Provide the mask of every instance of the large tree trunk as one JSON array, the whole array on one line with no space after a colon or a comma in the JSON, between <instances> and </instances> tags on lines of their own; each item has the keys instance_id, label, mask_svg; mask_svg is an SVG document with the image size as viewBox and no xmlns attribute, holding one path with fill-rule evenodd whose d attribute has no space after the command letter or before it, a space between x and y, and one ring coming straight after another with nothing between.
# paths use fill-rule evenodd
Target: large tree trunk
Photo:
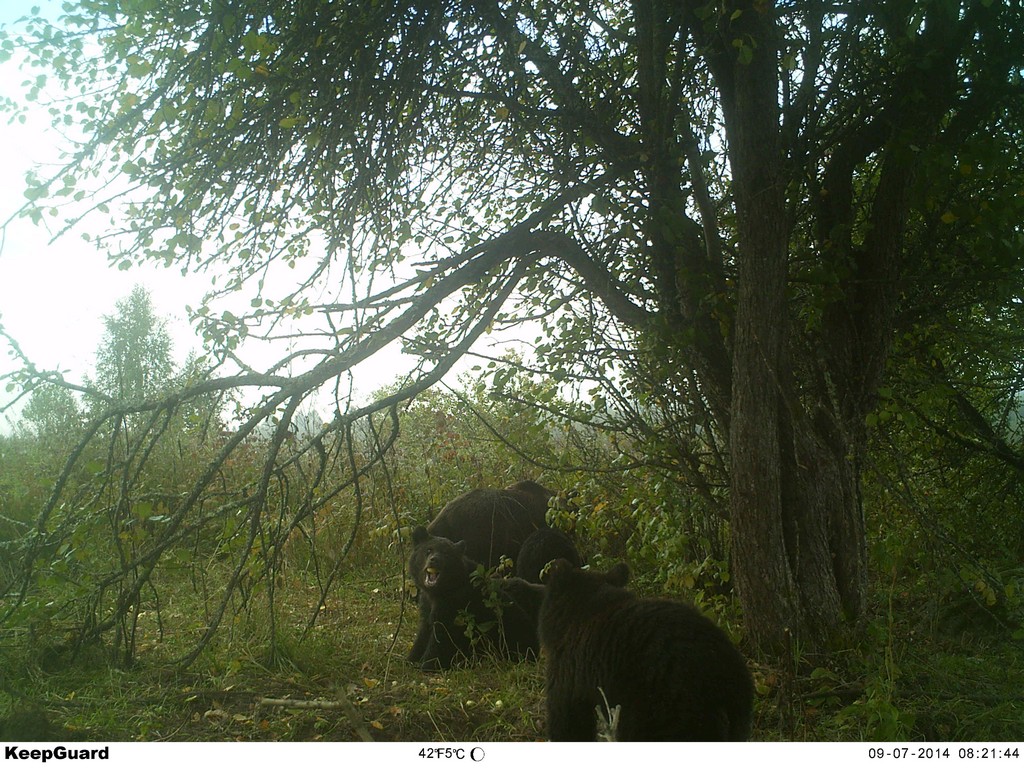
<instances>
[{"instance_id":1,"label":"large tree trunk","mask_svg":"<svg viewBox=\"0 0 1024 768\"><path fill-rule=\"evenodd\" d=\"M732 527L733 571L749 634L755 645L766 652L779 652L794 640L809 648L822 647L836 632L844 619L854 619L860 615L865 584L865 531L860 503L858 465L850 456L857 453L824 414L816 421L788 407L783 398L775 397L774 411L768 401L775 392L758 384L756 366L737 361L737 383L734 389L732 443ZM766 392L760 410L774 418L775 431L765 425L769 418L751 419L757 391Z\"/></svg>"},{"instance_id":2,"label":"large tree trunk","mask_svg":"<svg viewBox=\"0 0 1024 768\"><path fill-rule=\"evenodd\" d=\"M824 403L815 404L816 414L808 416L806 398L798 400L789 384L782 338L787 320L775 307L781 301L765 288L772 283L774 265L746 255L741 270L734 352L732 414L730 435L733 571L749 633L755 645L765 651L779 652L795 639L808 648L821 647L836 633L844 619L855 619L860 615L866 583L866 535L859 493L859 468L863 445L858 433L850 434Z\"/></svg>"},{"instance_id":3,"label":"large tree trunk","mask_svg":"<svg viewBox=\"0 0 1024 768\"><path fill-rule=\"evenodd\" d=\"M779 117L776 36L773 14L751 6L742 9L739 21L753 46L742 56L724 47L710 59L722 96L738 222L737 301L734 331L730 439L733 572L751 640L761 650L778 653L793 639L810 648L825 642L846 616L859 614L864 586L864 529L859 501L857 463L850 458L859 455L859 447L825 404L813 404L813 416L806 412L809 387L795 385L788 352L787 255L789 241Z\"/></svg>"}]
</instances>

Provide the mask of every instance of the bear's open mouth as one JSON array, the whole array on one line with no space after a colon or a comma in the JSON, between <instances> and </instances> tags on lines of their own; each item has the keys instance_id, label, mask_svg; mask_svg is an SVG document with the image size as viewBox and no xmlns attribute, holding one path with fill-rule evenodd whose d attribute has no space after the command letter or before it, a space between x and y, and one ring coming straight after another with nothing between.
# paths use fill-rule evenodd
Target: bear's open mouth
<instances>
[{"instance_id":1,"label":"bear's open mouth","mask_svg":"<svg viewBox=\"0 0 1024 768\"><path fill-rule=\"evenodd\" d=\"M425 568L424 577L424 585L427 587L431 587L435 586L438 580L438 573L436 569L431 567Z\"/></svg>"}]
</instances>

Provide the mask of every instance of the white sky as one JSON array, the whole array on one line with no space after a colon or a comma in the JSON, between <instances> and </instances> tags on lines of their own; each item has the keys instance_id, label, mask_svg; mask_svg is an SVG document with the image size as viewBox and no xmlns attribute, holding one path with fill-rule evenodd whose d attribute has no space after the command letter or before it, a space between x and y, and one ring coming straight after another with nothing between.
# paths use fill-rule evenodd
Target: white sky
<instances>
[{"instance_id":1,"label":"white sky","mask_svg":"<svg viewBox=\"0 0 1024 768\"><path fill-rule=\"evenodd\" d=\"M200 344L188 323L185 305L198 306L209 285L207 276L181 276L179 267L138 266L122 271L108 265L104 255L80 237L85 229L70 232L51 243L51 233L24 218L7 225L0 248L0 322L37 366L65 370L68 380L80 380L94 370L95 350L103 337L103 315L112 313L118 300L128 295L137 283L149 289L157 315L166 319L174 344L174 355L180 364ZM27 123L8 123L9 116L0 113L0 224L24 203L25 173L35 165L52 165L59 162L63 138L51 128L44 108L27 114ZM52 18L60 16L59 3L54 0L0 0L0 24L11 30L13 23L36 5ZM374 361L372 378L356 389L364 397L410 367L397 353ZM24 104L22 82L37 73L19 70L17 56L0 64L0 94ZM0 374L13 369L5 341L0 341ZM10 426L9 419L0 416L0 431ZM0 405L10 399L0 386ZM97 217L92 226L102 226L103 219Z\"/></svg>"},{"instance_id":2,"label":"white sky","mask_svg":"<svg viewBox=\"0 0 1024 768\"><path fill-rule=\"evenodd\" d=\"M93 370L94 353L103 333L102 315L113 313L115 301L128 295L135 284L142 284L151 290L156 312L167 319L175 344L175 356L182 361L190 349L198 346L187 323L184 304L198 305L203 291L202 281L184 279L176 269L136 268L122 272L108 266L104 255L82 239L80 232L71 233L52 243L49 231L22 218L7 225L0 250L0 322L39 367L69 370L68 377L77 380ZM4 221L24 203L25 173L35 164L52 165L60 160L61 137L50 128L47 113L28 113L26 123L7 124L8 116L0 114L0 222ZM11 28L12 22L37 5L57 16L59 5L51 0L0 0L0 24ZM21 83L28 78L14 58L0 64L0 94L23 102ZM0 373L12 370L5 346L0 356Z\"/></svg>"}]
</instances>

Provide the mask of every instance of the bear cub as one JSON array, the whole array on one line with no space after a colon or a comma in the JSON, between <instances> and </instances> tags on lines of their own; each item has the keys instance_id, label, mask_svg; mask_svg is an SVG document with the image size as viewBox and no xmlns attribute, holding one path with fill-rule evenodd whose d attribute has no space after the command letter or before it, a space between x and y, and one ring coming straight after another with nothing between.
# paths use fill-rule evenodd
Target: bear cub
<instances>
[{"instance_id":1,"label":"bear cub","mask_svg":"<svg viewBox=\"0 0 1024 768\"><path fill-rule=\"evenodd\" d=\"M629 576L628 566L620 563L605 574L577 569L565 560L556 560L548 570L546 593L539 617L540 640L547 659L546 686L548 729L551 740L576 741L594 740L597 734L596 707L606 714L620 708L614 738L621 741L698 741L745 740L751 733L754 685L745 660L723 631L690 605L666 599L641 599L625 587Z\"/></svg>"},{"instance_id":2,"label":"bear cub","mask_svg":"<svg viewBox=\"0 0 1024 768\"><path fill-rule=\"evenodd\" d=\"M479 564L465 556L463 542L455 543L447 538L432 536L421 525L413 531L414 548L409 561L409 572L419 591L420 622L418 632L408 658L426 671L449 669L458 658L468 659L484 650L514 659L538 655L537 619L544 589L516 578L501 579L495 578L473 579Z\"/></svg>"},{"instance_id":3,"label":"bear cub","mask_svg":"<svg viewBox=\"0 0 1024 768\"><path fill-rule=\"evenodd\" d=\"M574 567L583 566L583 560L571 537L559 529L549 527L536 530L524 541L515 562L517 576L532 583L541 584L543 569L551 562L557 559L567 559Z\"/></svg>"}]
</instances>

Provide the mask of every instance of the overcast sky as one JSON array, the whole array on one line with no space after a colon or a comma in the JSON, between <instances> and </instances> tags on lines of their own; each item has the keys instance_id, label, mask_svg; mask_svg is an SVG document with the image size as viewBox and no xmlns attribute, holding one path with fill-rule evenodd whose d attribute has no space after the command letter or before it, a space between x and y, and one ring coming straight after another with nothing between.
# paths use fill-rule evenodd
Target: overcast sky
<instances>
[{"instance_id":1,"label":"overcast sky","mask_svg":"<svg viewBox=\"0 0 1024 768\"><path fill-rule=\"evenodd\" d=\"M109 266L104 255L82 239L82 230L72 232L51 243L52 233L21 218L7 225L0 248L0 323L16 339L27 356L40 367L65 369L70 380L80 380L94 369L95 351L103 336L102 315L113 313L116 301L128 295L137 283L149 289L157 314L166 319L173 340L175 357L179 362L200 345L187 322L185 305L198 306L209 285L206 276L183 278L177 266L167 269L156 266L137 267L124 271ZM59 162L64 139L51 128L44 108L27 114L27 121L8 124L9 115L0 114L0 222L5 221L24 203L25 173L35 165L51 166ZM56 20L60 14L60 4L51 0L0 0L0 23L9 29L35 5ZM356 389L364 397L408 369L408 361L395 354L374 361L372 378ZM24 102L22 82L37 73L20 70L17 56L0 64L0 95ZM0 341L0 373L12 370L5 343ZM0 404L9 398L0 386ZM0 430L4 429L4 417L0 417ZM102 226L99 217L92 226Z\"/></svg>"},{"instance_id":2,"label":"overcast sky","mask_svg":"<svg viewBox=\"0 0 1024 768\"><path fill-rule=\"evenodd\" d=\"M0 322L39 367L67 369L69 378L79 379L93 370L94 354L103 334L102 314L112 314L116 300L127 296L138 282L151 290L157 314L167 318L175 345L175 357L182 361L190 349L198 346L185 318L184 304L198 305L203 286L198 280L187 281L175 269L135 268L125 271L109 268L103 255L82 239L78 231L51 243L51 232L24 219L7 225L0 248ZM8 124L9 116L0 113L0 222L6 221L24 202L25 174L34 164L51 165L60 161L61 138L50 128L46 112L29 112L25 123ZM37 5L57 18L60 3L43 0L0 0L0 24L10 29L16 20ZM23 102L22 84L31 74L20 69L17 56L0 64L0 95ZM9 371L11 366L5 345L0 354L0 371Z\"/></svg>"}]
</instances>

